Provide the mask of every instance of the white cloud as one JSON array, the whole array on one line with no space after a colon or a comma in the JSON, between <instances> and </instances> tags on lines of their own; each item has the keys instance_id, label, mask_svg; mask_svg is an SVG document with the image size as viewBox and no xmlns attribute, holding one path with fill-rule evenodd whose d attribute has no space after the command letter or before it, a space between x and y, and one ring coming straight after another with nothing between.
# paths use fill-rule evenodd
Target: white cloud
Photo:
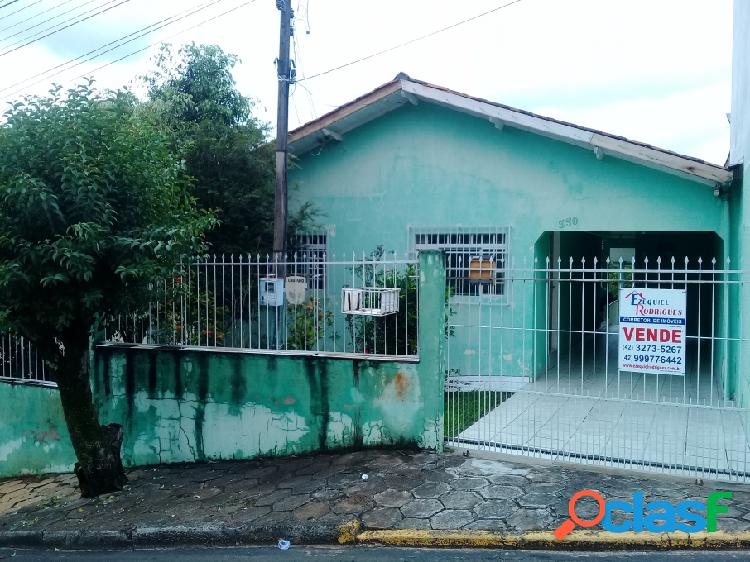
<instances>
[{"instance_id":1,"label":"white cloud","mask_svg":"<svg viewBox=\"0 0 750 562\"><path fill-rule=\"evenodd\" d=\"M729 110L729 87L731 56L731 0L630 0L626 2L595 0L525 0L488 16L404 48L298 85L290 103L291 127L318 116L394 77L399 71L464 92L559 117L722 163L729 142L725 115ZM471 3L448 0L379 0L292 0L297 12L297 57L299 76L314 74L500 5L500 0L475 0ZM261 118L271 121L275 118L276 83L273 62L277 54L279 15L272 0L257 0L252 5L170 40L216 43L242 57L235 74L241 91L258 99ZM169 15L203 4L208 0L132 0L123 6L0 59L1 88ZM72 78L154 41L167 39L176 32L244 2L240 0L225 0L187 19L57 78ZM114 88L149 70L148 53L97 71L98 84ZM312 34L304 33L308 18ZM33 87L44 92L48 84ZM12 91L0 91L5 100ZM49 7L58 0L44 0Z\"/></svg>"},{"instance_id":2,"label":"white cloud","mask_svg":"<svg viewBox=\"0 0 750 562\"><path fill-rule=\"evenodd\" d=\"M680 90L674 93L657 97L635 97L581 107L557 107L553 105L536 107L532 109L541 114L600 129L688 154L702 157L712 162L723 164L727 156L729 128L726 113L719 109L729 105L730 84L727 80L697 88Z\"/></svg>"}]
</instances>

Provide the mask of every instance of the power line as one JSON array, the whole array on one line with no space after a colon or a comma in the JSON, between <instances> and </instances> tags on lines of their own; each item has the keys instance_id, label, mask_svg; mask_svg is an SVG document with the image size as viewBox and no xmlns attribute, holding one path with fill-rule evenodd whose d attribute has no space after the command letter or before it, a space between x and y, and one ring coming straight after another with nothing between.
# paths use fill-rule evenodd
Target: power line
<instances>
[{"instance_id":1,"label":"power line","mask_svg":"<svg viewBox=\"0 0 750 562\"><path fill-rule=\"evenodd\" d=\"M29 8L41 2L43 0L36 0L29 4L25 5L20 8L1 17L0 16L0 21L1 21L8 18Z\"/></svg>"},{"instance_id":2,"label":"power line","mask_svg":"<svg viewBox=\"0 0 750 562\"><path fill-rule=\"evenodd\" d=\"M459 26L476 20L480 18L523 1L521 0L512 0L512 1L458 22L449 25L420 36L370 54L329 69L298 80L299 81L310 80L379 56L420 41L434 36L438 34L455 28Z\"/></svg>"},{"instance_id":3,"label":"power line","mask_svg":"<svg viewBox=\"0 0 750 562\"><path fill-rule=\"evenodd\" d=\"M245 7L255 2L257 0L247 0L241 4L212 17L202 21L190 27L184 29L164 39L168 40L171 39L181 34L199 27L244 7ZM111 61L77 77L74 79L79 79L89 76L98 71L146 50L164 42L164 40L160 40L152 43L140 49L131 52L113 61Z\"/></svg>"},{"instance_id":4,"label":"power line","mask_svg":"<svg viewBox=\"0 0 750 562\"><path fill-rule=\"evenodd\" d=\"M101 14L109 11L123 4L130 2L132 0L121 0L117 3L109 6L71 23L35 39L29 41L18 46L0 53L0 57L7 55L31 44L42 40L59 32L74 26L84 21L88 20Z\"/></svg>"},{"instance_id":5,"label":"power line","mask_svg":"<svg viewBox=\"0 0 750 562\"><path fill-rule=\"evenodd\" d=\"M310 90L298 80L294 84L295 87L291 95L294 102L294 97L297 92L297 86L301 87L305 92L307 96L308 104L310 106L311 118L315 118L317 115L316 107ZM292 35L292 42L295 64L295 68L299 73L304 65L300 54L301 52L301 46L297 40L296 35ZM304 73L302 70L302 77L304 80ZM297 115L298 120L299 122L299 115Z\"/></svg>"},{"instance_id":6,"label":"power line","mask_svg":"<svg viewBox=\"0 0 750 562\"><path fill-rule=\"evenodd\" d=\"M190 31L249 5L257 0L247 0L245 2L216 15L201 21L194 25L181 30L176 33L158 41L153 42L144 47L131 52L119 58L99 66L72 79L74 80L90 77L97 72L109 66L113 65L126 59L149 49L184 33ZM115 49L119 47L115 47L111 49L100 54L100 55ZM14 97L20 90L10 94Z\"/></svg>"},{"instance_id":7,"label":"power line","mask_svg":"<svg viewBox=\"0 0 750 562\"><path fill-rule=\"evenodd\" d=\"M4 42L26 32L36 28L82 7L99 0L88 0L68 10L47 18L36 24L32 25L17 32L0 39L0 42ZM23 21L10 26L4 29L9 29L27 21L35 19L39 14L48 13L55 8L68 3L74 0L67 0L52 7L48 10L41 11ZM105 0L99 7L105 4L112 0ZM43 32L50 28L48 28L42 31ZM23 41L24 39L19 40Z\"/></svg>"},{"instance_id":8,"label":"power line","mask_svg":"<svg viewBox=\"0 0 750 562\"><path fill-rule=\"evenodd\" d=\"M136 40L182 20L210 7L227 0L214 0L164 18L124 36L118 38L81 55L0 89L0 93L22 86L24 89L55 77L74 68L119 48ZM113 45L117 45L110 49L102 50ZM49 74L61 68L60 72ZM30 81L40 77L42 78L33 82ZM67 66L77 61L81 61L76 64Z\"/></svg>"},{"instance_id":9,"label":"power line","mask_svg":"<svg viewBox=\"0 0 750 562\"><path fill-rule=\"evenodd\" d=\"M41 14L50 12L61 5L69 3L74 0L66 0L46 9L38 12L37 12L25 19L12 24L0 29L0 32L10 29L34 19ZM33 6L42 2L44 0L35 0L35 1L1 18L0 21L4 20Z\"/></svg>"},{"instance_id":10,"label":"power line","mask_svg":"<svg viewBox=\"0 0 750 562\"><path fill-rule=\"evenodd\" d=\"M3 46L2 49L9 49L30 39L35 39L49 31L72 21L79 17L88 15L96 10L116 2L116 0L88 0L58 14L45 19L38 23L30 26L15 33L0 39L0 41L6 41L33 29L66 15L92 3L98 2L98 5L78 13L69 18L57 23L55 23L34 33L25 36Z\"/></svg>"},{"instance_id":11,"label":"power line","mask_svg":"<svg viewBox=\"0 0 750 562\"><path fill-rule=\"evenodd\" d=\"M13 4L17 3L20 0L10 0L4 4L0 5L0 9L4 8Z\"/></svg>"}]
</instances>

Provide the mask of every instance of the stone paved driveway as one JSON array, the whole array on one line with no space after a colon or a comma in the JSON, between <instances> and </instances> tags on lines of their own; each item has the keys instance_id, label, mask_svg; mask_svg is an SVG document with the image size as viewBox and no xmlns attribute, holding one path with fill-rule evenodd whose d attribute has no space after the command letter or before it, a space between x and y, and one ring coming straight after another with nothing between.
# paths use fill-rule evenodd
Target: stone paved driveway
<instances>
[{"instance_id":1,"label":"stone paved driveway","mask_svg":"<svg viewBox=\"0 0 750 562\"><path fill-rule=\"evenodd\" d=\"M704 499L713 489L732 490L735 494L728 513L719 520L721 530L750 530L750 486L709 482L702 486L688 479L591 470L567 465L534 465L494 459L468 458L459 455L392 451L366 451L350 453L279 459L166 466L129 471L129 483L123 492L88 500L77 498L71 475L0 481L0 531L34 530L57 531L86 530L125 530L141 527L212 525L253 529L253 525L303 526L309 523L336 525L356 518L369 529L479 529L512 532L554 529L567 515L567 502L573 493L585 487L599 490L608 498L628 498L635 491L644 491L648 499L661 499L674 502L689 498ZM593 517L592 505L579 503L578 515Z\"/></svg>"},{"instance_id":2,"label":"stone paved driveway","mask_svg":"<svg viewBox=\"0 0 750 562\"><path fill-rule=\"evenodd\" d=\"M79 494L76 477L70 474L50 477L29 477L0 481L0 516L7 513L17 511L25 507L33 506L50 505L78 498Z\"/></svg>"}]
</instances>

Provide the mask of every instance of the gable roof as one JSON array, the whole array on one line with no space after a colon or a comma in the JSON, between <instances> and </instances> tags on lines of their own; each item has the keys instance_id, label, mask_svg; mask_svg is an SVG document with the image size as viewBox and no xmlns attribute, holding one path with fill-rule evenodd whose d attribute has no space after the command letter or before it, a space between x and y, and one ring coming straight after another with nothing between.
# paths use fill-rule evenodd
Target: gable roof
<instances>
[{"instance_id":1,"label":"gable roof","mask_svg":"<svg viewBox=\"0 0 750 562\"><path fill-rule=\"evenodd\" d=\"M341 140L346 133L398 108L407 103L417 104L421 101L435 104L478 117L487 119L500 129L506 126L520 129L571 144L591 149L599 160L605 155L629 161L711 185L726 185L732 181L732 172L727 168L692 157L594 129L555 119L462 93L412 78L402 72L394 79L342 106L290 132L289 137L289 148L293 153L301 155L320 146L331 139Z\"/></svg>"}]
</instances>

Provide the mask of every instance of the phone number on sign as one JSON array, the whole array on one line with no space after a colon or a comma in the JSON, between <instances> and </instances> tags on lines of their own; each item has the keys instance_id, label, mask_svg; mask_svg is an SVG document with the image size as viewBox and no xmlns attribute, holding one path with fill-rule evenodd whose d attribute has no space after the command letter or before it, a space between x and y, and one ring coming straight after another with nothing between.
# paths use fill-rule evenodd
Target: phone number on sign
<instances>
[{"instance_id":1,"label":"phone number on sign","mask_svg":"<svg viewBox=\"0 0 750 562\"><path fill-rule=\"evenodd\" d=\"M624 355L624 361L633 361L639 363L648 363L669 364L682 365L682 357L658 355L651 355L635 354L633 355Z\"/></svg>"},{"instance_id":2,"label":"phone number on sign","mask_svg":"<svg viewBox=\"0 0 750 562\"><path fill-rule=\"evenodd\" d=\"M636 351L640 352L668 354L672 354L681 353L682 349L682 346L674 345L641 344L640 344L636 344Z\"/></svg>"}]
</instances>

